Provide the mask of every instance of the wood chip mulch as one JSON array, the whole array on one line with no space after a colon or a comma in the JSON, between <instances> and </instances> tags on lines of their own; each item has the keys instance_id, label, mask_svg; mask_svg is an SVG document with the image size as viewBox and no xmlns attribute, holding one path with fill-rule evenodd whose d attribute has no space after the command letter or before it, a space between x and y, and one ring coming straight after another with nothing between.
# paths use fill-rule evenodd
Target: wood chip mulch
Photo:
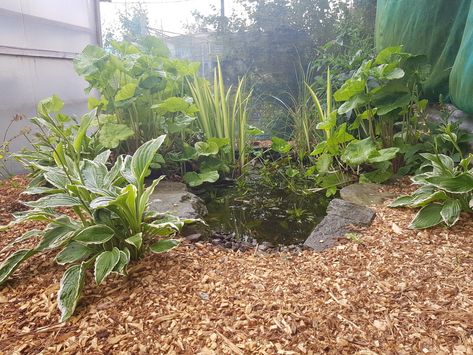
<instances>
[{"instance_id":1,"label":"wood chip mulch","mask_svg":"<svg viewBox=\"0 0 473 355\"><path fill-rule=\"evenodd\" d=\"M100 287L94 286L90 277L76 316L67 324L60 324L56 301L56 294L63 268L54 264L51 253L36 257L19 269L0 292L0 354L68 353L147 354L381 354L473 354L473 220L467 215L453 229L437 228L421 232L408 230L407 225L415 212L408 210L377 207L377 216L371 228L357 230L360 237L321 253L305 251L300 254L258 254L252 251L243 253L220 249L209 244L187 244L165 255L150 255L132 266L128 278L113 277ZM6 182L0 187L0 215L4 224L6 211L13 209L21 189ZM21 227L0 234L0 249L10 240L21 233Z\"/></svg>"}]
</instances>

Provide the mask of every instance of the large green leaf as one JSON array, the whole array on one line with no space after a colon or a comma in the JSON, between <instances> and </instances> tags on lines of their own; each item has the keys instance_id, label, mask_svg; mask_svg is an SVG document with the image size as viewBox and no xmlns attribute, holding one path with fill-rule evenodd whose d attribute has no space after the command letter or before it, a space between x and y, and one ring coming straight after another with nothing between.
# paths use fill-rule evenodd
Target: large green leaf
<instances>
[{"instance_id":1,"label":"large green leaf","mask_svg":"<svg viewBox=\"0 0 473 355\"><path fill-rule=\"evenodd\" d=\"M462 209L460 201L456 199L450 199L445 202L441 211L441 215L444 222L448 227L452 226L459 220Z\"/></svg>"},{"instance_id":2,"label":"large green leaf","mask_svg":"<svg viewBox=\"0 0 473 355\"><path fill-rule=\"evenodd\" d=\"M58 96L54 95L50 97L42 100L38 103L37 108L38 113L44 115L42 116L47 116L51 113L57 113L61 111L64 105L64 103Z\"/></svg>"},{"instance_id":3,"label":"large green leaf","mask_svg":"<svg viewBox=\"0 0 473 355\"><path fill-rule=\"evenodd\" d=\"M113 149L119 146L120 142L125 141L132 136L133 136L134 132L131 128L124 124L114 123L106 123L101 126L100 130L99 141L105 148L109 148Z\"/></svg>"},{"instance_id":4,"label":"large green leaf","mask_svg":"<svg viewBox=\"0 0 473 355\"><path fill-rule=\"evenodd\" d=\"M213 142L196 142L195 145L196 152L201 156L208 156L217 154L219 150L217 143Z\"/></svg>"},{"instance_id":5,"label":"large green leaf","mask_svg":"<svg viewBox=\"0 0 473 355\"><path fill-rule=\"evenodd\" d=\"M174 239L168 239L166 240L161 240L153 244L150 248L150 250L154 253L162 253L170 251L170 250L175 248L179 245L179 241Z\"/></svg>"},{"instance_id":6,"label":"large green leaf","mask_svg":"<svg viewBox=\"0 0 473 355\"><path fill-rule=\"evenodd\" d=\"M388 161L394 159L399 151L399 148L395 147L390 147L392 148L387 148L379 150L374 151L369 157L368 162L371 163L378 163Z\"/></svg>"},{"instance_id":7,"label":"large green leaf","mask_svg":"<svg viewBox=\"0 0 473 355\"><path fill-rule=\"evenodd\" d=\"M58 264L63 265L74 262L82 260L88 257L94 253L94 249L92 249L80 243L73 241L66 246L56 257L55 259Z\"/></svg>"},{"instance_id":8,"label":"large green leaf","mask_svg":"<svg viewBox=\"0 0 473 355\"><path fill-rule=\"evenodd\" d=\"M409 228L416 229L425 229L440 224L443 220L441 213L443 206L442 204L432 203L422 208L417 214L414 219L409 226Z\"/></svg>"},{"instance_id":9,"label":"large green leaf","mask_svg":"<svg viewBox=\"0 0 473 355\"><path fill-rule=\"evenodd\" d=\"M374 183L379 184L385 182L391 178L393 174L392 168L387 169L381 168L379 168L379 169L361 174L360 177L359 182L362 183Z\"/></svg>"},{"instance_id":10,"label":"large green leaf","mask_svg":"<svg viewBox=\"0 0 473 355\"><path fill-rule=\"evenodd\" d=\"M271 149L279 153L284 154L288 153L291 149L292 148L290 144L286 141L285 140L278 137L272 137L272 142Z\"/></svg>"},{"instance_id":11,"label":"large green leaf","mask_svg":"<svg viewBox=\"0 0 473 355\"><path fill-rule=\"evenodd\" d=\"M446 176L435 176L427 178L426 177L426 181L436 187L444 190L448 192L453 193L464 194L473 191L473 174L467 173L463 173L454 177Z\"/></svg>"},{"instance_id":12,"label":"large green leaf","mask_svg":"<svg viewBox=\"0 0 473 355\"><path fill-rule=\"evenodd\" d=\"M149 141L145 143L137 149L131 160L131 170L136 180L140 183L144 181L144 179L148 172L149 167L152 162L155 155L166 137L165 135L161 135L161 136L155 139Z\"/></svg>"},{"instance_id":13,"label":"large green leaf","mask_svg":"<svg viewBox=\"0 0 473 355\"><path fill-rule=\"evenodd\" d=\"M36 252L30 249L22 249L15 252L8 257L0 266L0 285L2 285L14 271L18 268L20 264L31 256Z\"/></svg>"},{"instance_id":14,"label":"large green leaf","mask_svg":"<svg viewBox=\"0 0 473 355\"><path fill-rule=\"evenodd\" d=\"M135 94L136 89L137 85L134 83L129 83L120 88L115 97L115 101L119 102L122 101L132 98Z\"/></svg>"},{"instance_id":15,"label":"large green leaf","mask_svg":"<svg viewBox=\"0 0 473 355\"><path fill-rule=\"evenodd\" d=\"M357 108L366 104L368 100L368 98L364 95L359 94L361 95L352 96L349 100L346 101L339 107L338 112L341 115L349 112Z\"/></svg>"},{"instance_id":16,"label":"large green leaf","mask_svg":"<svg viewBox=\"0 0 473 355\"><path fill-rule=\"evenodd\" d=\"M196 110L195 106L190 101L180 97L171 97L158 104L151 107L153 109L157 109L159 114L164 114L169 112L173 113L180 112L188 115L192 115Z\"/></svg>"},{"instance_id":17,"label":"large green leaf","mask_svg":"<svg viewBox=\"0 0 473 355\"><path fill-rule=\"evenodd\" d=\"M360 78L351 78L344 83L341 88L334 93L334 99L337 101L345 101L349 100L356 95L364 93L365 89L366 81Z\"/></svg>"},{"instance_id":18,"label":"large green leaf","mask_svg":"<svg viewBox=\"0 0 473 355\"><path fill-rule=\"evenodd\" d=\"M115 247L110 251L106 251L102 253L96 258L94 270L95 280L99 286L103 281L113 270L120 260L120 250Z\"/></svg>"},{"instance_id":19,"label":"large green leaf","mask_svg":"<svg viewBox=\"0 0 473 355\"><path fill-rule=\"evenodd\" d=\"M371 138L367 138L362 140L356 141L351 141L344 150L341 156L342 161L352 166L357 166L367 162L370 156L376 151L376 147Z\"/></svg>"},{"instance_id":20,"label":"large green leaf","mask_svg":"<svg viewBox=\"0 0 473 355\"><path fill-rule=\"evenodd\" d=\"M87 45L82 52L73 60L75 70L79 75L86 76L93 74L99 71L102 65L108 57L108 53L103 49L99 47L92 45Z\"/></svg>"},{"instance_id":21,"label":"large green leaf","mask_svg":"<svg viewBox=\"0 0 473 355\"><path fill-rule=\"evenodd\" d=\"M188 172L184 175L183 179L189 186L193 187L198 186L206 182L212 183L218 180L219 179L219 175L218 171L207 171L205 172L200 173L194 172Z\"/></svg>"},{"instance_id":22,"label":"large green leaf","mask_svg":"<svg viewBox=\"0 0 473 355\"><path fill-rule=\"evenodd\" d=\"M66 270L61 280L60 284L60 288L58 294L58 305L60 309L61 313L61 321L65 321L70 318L73 314L79 300L82 289L84 285L85 273L86 268L84 263L72 266Z\"/></svg>"},{"instance_id":23,"label":"large green leaf","mask_svg":"<svg viewBox=\"0 0 473 355\"><path fill-rule=\"evenodd\" d=\"M410 104L411 97L409 93L397 93L393 98L393 96L385 97L380 101L376 101L377 107L377 115L381 116L385 115L399 108L402 108Z\"/></svg>"},{"instance_id":24,"label":"large green leaf","mask_svg":"<svg viewBox=\"0 0 473 355\"><path fill-rule=\"evenodd\" d=\"M109 227L105 225L97 224L83 229L75 236L74 240L78 242L86 245L93 244L102 244L110 240L115 234L114 230Z\"/></svg>"},{"instance_id":25,"label":"large green leaf","mask_svg":"<svg viewBox=\"0 0 473 355\"><path fill-rule=\"evenodd\" d=\"M394 47L389 47L385 48L379 52L376 58L375 63L378 64L382 64L389 63L393 55L402 53L402 46L392 46Z\"/></svg>"}]
</instances>

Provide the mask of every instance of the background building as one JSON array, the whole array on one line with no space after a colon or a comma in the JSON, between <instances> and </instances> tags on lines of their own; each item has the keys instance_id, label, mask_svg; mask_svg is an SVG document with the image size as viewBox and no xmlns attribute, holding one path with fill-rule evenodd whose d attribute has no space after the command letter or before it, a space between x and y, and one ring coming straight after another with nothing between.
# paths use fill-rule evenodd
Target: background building
<instances>
[{"instance_id":1,"label":"background building","mask_svg":"<svg viewBox=\"0 0 473 355\"><path fill-rule=\"evenodd\" d=\"M59 95L65 102L65 112L79 114L87 111L87 96L84 91L87 83L74 72L72 60L88 44L101 44L100 20L98 0L50 0L46 1L30 0L1 0L0 5L0 86L2 94L0 98L0 139L4 138L8 126L13 118L29 117L35 114L38 101L54 94ZM8 135L14 135L28 123L25 119L12 124ZM11 143L10 151L16 151L27 144L24 139L18 138ZM8 162L9 168L14 172L20 168L12 162Z\"/></svg>"}]
</instances>

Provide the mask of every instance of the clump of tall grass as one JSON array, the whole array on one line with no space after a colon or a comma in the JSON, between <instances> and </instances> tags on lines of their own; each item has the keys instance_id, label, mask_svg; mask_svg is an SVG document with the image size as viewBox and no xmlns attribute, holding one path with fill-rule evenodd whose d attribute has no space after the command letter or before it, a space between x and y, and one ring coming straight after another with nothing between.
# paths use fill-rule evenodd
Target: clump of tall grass
<instances>
[{"instance_id":1,"label":"clump of tall grass","mask_svg":"<svg viewBox=\"0 0 473 355\"><path fill-rule=\"evenodd\" d=\"M249 105L252 95L252 90L248 90L247 85L247 80L245 76L238 80L238 84L234 87L232 86L226 87L224 83L220 63L217 61L217 67L214 71L214 76L213 85L208 81L200 77L195 76L193 80L189 82L194 102L198 109L197 116L197 121L204 134L207 139L215 138L224 139L229 145L230 149L220 151L220 158L227 163L233 166L240 172L246 163L248 155L247 143L248 137L248 129Z\"/></svg>"},{"instance_id":2,"label":"clump of tall grass","mask_svg":"<svg viewBox=\"0 0 473 355\"><path fill-rule=\"evenodd\" d=\"M277 97L274 97L287 111L288 116L290 120L290 124L292 133L291 137L297 154L300 161L309 156L314 146L318 141L318 134L316 128L317 123L320 122L320 117L318 117L318 113L314 108L314 104L312 100L312 86L314 67L310 64L305 70L301 64L297 74L298 89L296 93L286 92L287 99L283 100Z\"/></svg>"}]
</instances>

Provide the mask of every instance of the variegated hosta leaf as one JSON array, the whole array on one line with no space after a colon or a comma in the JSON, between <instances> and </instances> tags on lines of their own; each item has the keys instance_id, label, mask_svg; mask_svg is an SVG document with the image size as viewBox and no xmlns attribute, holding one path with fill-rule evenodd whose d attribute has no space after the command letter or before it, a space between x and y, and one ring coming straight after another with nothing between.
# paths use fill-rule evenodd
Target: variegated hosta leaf
<instances>
[{"instance_id":1,"label":"variegated hosta leaf","mask_svg":"<svg viewBox=\"0 0 473 355\"><path fill-rule=\"evenodd\" d=\"M409 226L409 228L414 229L424 229L432 227L441 223L443 220L441 213L443 206L442 204L432 203L422 208L417 214L414 219Z\"/></svg>"},{"instance_id":2,"label":"variegated hosta leaf","mask_svg":"<svg viewBox=\"0 0 473 355\"><path fill-rule=\"evenodd\" d=\"M56 257L56 261L59 265L63 265L83 260L87 258L96 252L95 250L75 241L70 242L65 248L58 253Z\"/></svg>"},{"instance_id":3,"label":"variegated hosta leaf","mask_svg":"<svg viewBox=\"0 0 473 355\"><path fill-rule=\"evenodd\" d=\"M35 251L30 249L22 249L15 252L6 259L0 266L0 285L2 285L8 278L18 267L20 264L31 256L35 254Z\"/></svg>"},{"instance_id":4,"label":"variegated hosta leaf","mask_svg":"<svg viewBox=\"0 0 473 355\"><path fill-rule=\"evenodd\" d=\"M98 225L93 225L85 228L79 231L73 239L78 242L86 245L93 244L102 244L110 240L115 234L114 230L107 226L100 224L96 224Z\"/></svg>"},{"instance_id":5,"label":"variegated hosta leaf","mask_svg":"<svg viewBox=\"0 0 473 355\"><path fill-rule=\"evenodd\" d=\"M105 177L108 172L106 165L102 163L98 163L90 160L84 159L83 162L83 166L81 172L83 179L84 183L87 188L102 189L104 182Z\"/></svg>"},{"instance_id":6,"label":"variegated hosta leaf","mask_svg":"<svg viewBox=\"0 0 473 355\"><path fill-rule=\"evenodd\" d=\"M118 248L114 247L111 251L107 251L103 252L96 258L95 265L95 271L94 271L96 283L100 285L107 276L114 270L115 266L119 263L120 259L120 251Z\"/></svg>"},{"instance_id":7,"label":"variegated hosta leaf","mask_svg":"<svg viewBox=\"0 0 473 355\"><path fill-rule=\"evenodd\" d=\"M155 139L149 141L145 143L137 149L133 156L131 160L131 170L134 176L138 183L142 183L149 170L149 167L163 142L166 137L167 136L163 135Z\"/></svg>"},{"instance_id":8,"label":"variegated hosta leaf","mask_svg":"<svg viewBox=\"0 0 473 355\"><path fill-rule=\"evenodd\" d=\"M440 213L444 222L448 227L452 226L459 220L462 208L461 205L460 201L455 199L448 199L444 204L442 209Z\"/></svg>"},{"instance_id":9,"label":"variegated hosta leaf","mask_svg":"<svg viewBox=\"0 0 473 355\"><path fill-rule=\"evenodd\" d=\"M47 229L44 232L43 237L41 241L35 249L37 251L43 251L43 250L56 248L60 246L69 241L80 227L80 225L72 220L66 216L62 216L53 222L49 224Z\"/></svg>"},{"instance_id":10,"label":"variegated hosta leaf","mask_svg":"<svg viewBox=\"0 0 473 355\"><path fill-rule=\"evenodd\" d=\"M143 240L142 233L138 233L134 235L126 239L125 238L125 242L135 247L137 249L135 250L140 250L142 245Z\"/></svg>"},{"instance_id":11,"label":"variegated hosta leaf","mask_svg":"<svg viewBox=\"0 0 473 355\"><path fill-rule=\"evenodd\" d=\"M157 224L153 223L144 223L143 226L144 232L148 235L153 237L158 236L167 236L174 235L178 233L180 229L177 225L171 222L165 222Z\"/></svg>"},{"instance_id":12,"label":"variegated hosta leaf","mask_svg":"<svg viewBox=\"0 0 473 355\"><path fill-rule=\"evenodd\" d=\"M143 215L147 208L148 207L149 199L151 195L154 191L159 182L166 176L163 176L165 175L161 176L157 179L153 180L152 184L148 187L145 190L141 196L139 203L139 209L138 213L139 215Z\"/></svg>"},{"instance_id":13,"label":"variegated hosta leaf","mask_svg":"<svg viewBox=\"0 0 473 355\"><path fill-rule=\"evenodd\" d=\"M84 262L79 265L74 265L68 268L65 272L61 280L60 284L60 288L58 294L58 305L60 309L61 313L61 321L65 321L70 318L73 314L78 302L84 285L86 266Z\"/></svg>"},{"instance_id":14,"label":"variegated hosta leaf","mask_svg":"<svg viewBox=\"0 0 473 355\"><path fill-rule=\"evenodd\" d=\"M6 246L0 250L0 253L10 248L16 244L20 243L31 238L44 235L42 230L33 229L26 232L21 236L17 238L16 238Z\"/></svg>"},{"instance_id":15,"label":"variegated hosta leaf","mask_svg":"<svg viewBox=\"0 0 473 355\"><path fill-rule=\"evenodd\" d=\"M96 156L93 160L95 163L99 164L103 164L105 165L108 161L109 158L111 154L111 150L105 150Z\"/></svg>"},{"instance_id":16,"label":"variegated hosta leaf","mask_svg":"<svg viewBox=\"0 0 473 355\"><path fill-rule=\"evenodd\" d=\"M451 193L460 194L464 194L473 191L473 174L465 173L452 177L443 175L441 176L434 176L426 179L428 183L438 188L446 191Z\"/></svg>"},{"instance_id":17,"label":"variegated hosta leaf","mask_svg":"<svg viewBox=\"0 0 473 355\"><path fill-rule=\"evenodd\" d=\"M150 248L150 250L154 253L162 253L167 252L175 248L180 244L178 240L172 239L169 239L165 240L161 240L153 244Z\"/></svg>"},{"instance_id":18,"label":"variegated hosta leaf","mask_svg":"<svg viewBox=\"0 0 473 355\"><path fill-rule=\"evenodd\" d=\"M57 194L55 195L47 196L39 199L35 201L25 202L24 205L35 208L47 208L68 207L79 206L83 203L77 198L66 194Z\"/></svg>"},{"instance_id":19,"label":"variegated hosta leaf","mask_svg":"<svg viewBox=\"0 0 473 355\"><path fill-rule=\"evenodd\" d=\"M120 250L120 259L113 271L123 275L127 274L126 273L126 269L131 259L130 253L129 249L125 247L123 250Z\"/></svg>"}]
</instances>

